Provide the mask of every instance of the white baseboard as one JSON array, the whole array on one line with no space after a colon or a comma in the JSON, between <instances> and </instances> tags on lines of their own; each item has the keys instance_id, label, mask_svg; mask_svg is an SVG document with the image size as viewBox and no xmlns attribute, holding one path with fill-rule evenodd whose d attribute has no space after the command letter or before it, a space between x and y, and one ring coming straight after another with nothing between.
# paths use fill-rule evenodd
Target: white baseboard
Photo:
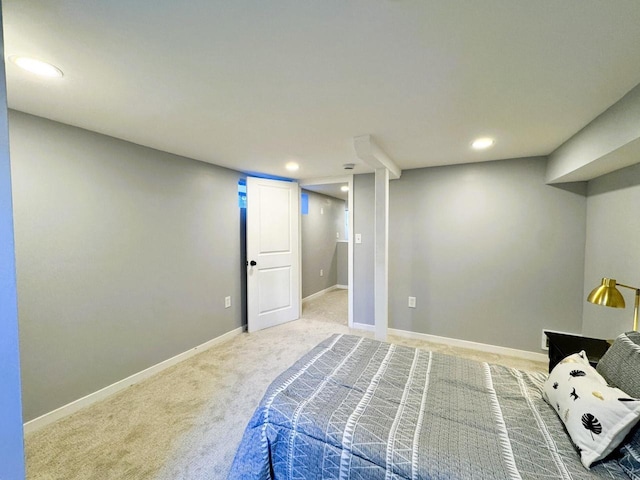
<instances>
[{"instance_id":1,"label":"white baseboard","mask_svg":"<svg viewBox=\"0 0 640 480\"><path fill-rule=\"evenodd\" d=\"M375 330L375 325L366 324L360 323L353 323L353 326L350 328L361 330L369 331L374 332Z\"/></svg>"},{"instance_id":2,"label":"white baseboard","mask_svg":"<svg viewBox=\"0 0 640 480\"><path fill-rule=\"evenodd\" d=\"M302 299L303 304L309 301L319 297L336 289L339 288L336 284L332 286L325 289L310 295Z\"/></svg>"},{"instance_id":3,"label":"white baseboard","mask_svg":"<svg viewBox=\"0 0 640 480\"><path fill-rule=\"evenodd\" d=\"M406 338L421 340L458 347L471 349L485 352L492 353L529 360L543 362L548 362L548 356L540 353L533 352L486 344L469 341L450 338L396 329L388 328L388 334Z\"/></svg>"},{"instance_id":4,"label":"white baseboard","mask_svg":"<svg viewBox=\"0 0 640 480\"><path fill-rule=\"evenodd\" d=\"M102 400L122 390L140 382L152 376L161 371L234 337L242 333L243 329L241 326L231 331L150 367L115 383L83 397L43 415L27 422L23 426L25 434L33 432L41 428L92 404Z\"/></svg>"},{"instance_id":5,"label":"white baseboard","mask_svg":"<svg viewBox=\"0 0 640 480\"><path fill-rule=\"evenodd\" d=\"M344 285L336 284L335 287L337 289L344 289L348 290L348 285Z\"/></svg>"}]
</instances>

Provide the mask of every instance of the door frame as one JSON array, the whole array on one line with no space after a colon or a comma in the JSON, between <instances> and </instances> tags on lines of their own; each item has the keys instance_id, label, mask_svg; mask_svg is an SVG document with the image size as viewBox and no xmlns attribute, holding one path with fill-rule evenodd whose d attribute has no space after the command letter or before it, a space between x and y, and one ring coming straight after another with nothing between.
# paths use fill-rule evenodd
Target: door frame
<instances>
[{"instance_id":1,"label":"door frame","mask_svg":"<svg viewBox=\"0 0 640 480\"><path fill-rule=\"evenodd\" d=\"M354 258L354 244L353 240L354 234L353 187L353 174L348 175L331 177L323 177L298 180L300 188L313 185L323 185L341 183L347 183L349 188L347 201L349 228L348 245L348 327L353 329L353 320L354 316L353 307L353 292L354 270L353 266ZM300 271L302 270L302 263L301 266Z\"/></svg>"}]
</instances>

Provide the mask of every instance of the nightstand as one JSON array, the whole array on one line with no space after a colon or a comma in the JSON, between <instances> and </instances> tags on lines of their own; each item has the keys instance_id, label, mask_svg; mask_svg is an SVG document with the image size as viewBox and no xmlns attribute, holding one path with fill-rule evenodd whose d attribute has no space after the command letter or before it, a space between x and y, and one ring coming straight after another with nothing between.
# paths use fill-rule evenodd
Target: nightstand
<instances>
[{"instance_id":1,"label":"nightstand","mask_svg":"<svg viewBox=\"0 0 640 480\"><path fill-rule=\"evenodd\" d=\"M544 332L549 340L549 372L563 359L570 355L584 350L587 355L590 364L595 368L598 362L611 345L606 340L552 332Z\"/></svg>"}]
</instances>

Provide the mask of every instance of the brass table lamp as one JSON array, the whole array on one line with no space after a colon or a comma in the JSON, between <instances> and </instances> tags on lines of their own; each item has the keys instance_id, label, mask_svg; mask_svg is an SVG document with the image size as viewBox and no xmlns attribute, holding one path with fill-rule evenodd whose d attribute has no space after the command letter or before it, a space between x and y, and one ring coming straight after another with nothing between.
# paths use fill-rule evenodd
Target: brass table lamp
<instances>
[{"instance_id":1,"label":"brass table lamp","mask_svg":"<svg viewBox=\"0 0 640 480\"><path fill-rule=\"evenodd\" d=\"M635 291L635 298L634 315L633 330L638 331L638 313L640 302L640 289L626 285L617 283L615 279L603 278L601 285L592 290L587 299L591 303L616 308L625 308L625 302L623 297L619 290L616 287L616 285L622 287L631 289Z\"/></svg>"}]
</instances>

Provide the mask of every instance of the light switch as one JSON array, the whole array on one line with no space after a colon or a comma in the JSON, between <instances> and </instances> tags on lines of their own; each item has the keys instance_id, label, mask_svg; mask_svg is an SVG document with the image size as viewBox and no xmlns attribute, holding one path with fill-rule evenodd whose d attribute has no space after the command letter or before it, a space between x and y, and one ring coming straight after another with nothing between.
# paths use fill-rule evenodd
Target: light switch
<instances>
[{"instance_id":1,"label":"light switch","mask_svg":"<svg viewBox=\"0 0 640 480\"><path fill-rule=\"evenodd\" d=\"M410 296L409 298L408 296L408 307L412 308L416 308L416 297L414 297Z\"/></svg>"},{"instance_id":2,"label":"light switch","mask_svg":"<svg viewBox=\"0 0 640 480\"><path fill-rule=\"evenodd\" d=\"M360 244L362 243L361 234L357 233L355 235L355 242L356 244Z\"/></svg>"}]
</instances>

